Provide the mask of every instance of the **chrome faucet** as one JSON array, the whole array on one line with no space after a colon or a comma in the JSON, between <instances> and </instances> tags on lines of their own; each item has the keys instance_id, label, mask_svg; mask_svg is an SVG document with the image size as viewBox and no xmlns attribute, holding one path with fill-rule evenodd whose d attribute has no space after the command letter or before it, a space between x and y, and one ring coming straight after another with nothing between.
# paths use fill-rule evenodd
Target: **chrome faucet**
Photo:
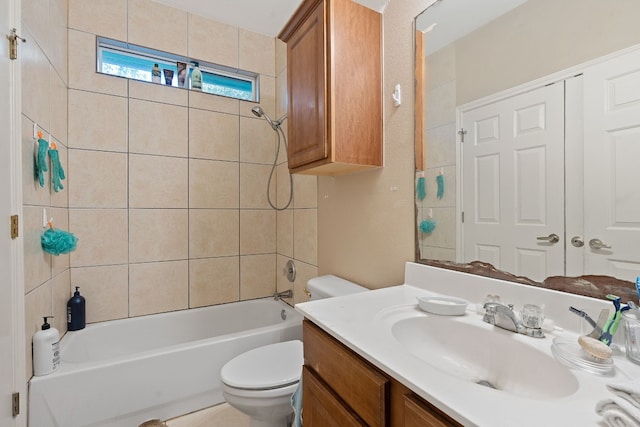
<instances>
[{"instance_id":1,"label":"chrome faucet","mask_svg":"<svg viewBox=\"0 0 640 427\"><path fill-rule=\"evenodd\" d=\"M524 325L516 316L516 315L511 304L507 306L496 302L488 302L484 304L485 313L483 319L484 322L494 325L503 329L537 338L544 338L544 333L541 328L535 328Z\"/></svg>"},{"instance_id":2,"label":"chrome faucet","mask_svg":"<svg viewBox=\"0 0 640 427\"><path fill-rule=\"evenodd\" d=\"M280 292L275 292L273 296L275 301L276 300L277 300L285 298L292 298L293 294L292 288L288 290Z\"/></svg>"}]
</instances>

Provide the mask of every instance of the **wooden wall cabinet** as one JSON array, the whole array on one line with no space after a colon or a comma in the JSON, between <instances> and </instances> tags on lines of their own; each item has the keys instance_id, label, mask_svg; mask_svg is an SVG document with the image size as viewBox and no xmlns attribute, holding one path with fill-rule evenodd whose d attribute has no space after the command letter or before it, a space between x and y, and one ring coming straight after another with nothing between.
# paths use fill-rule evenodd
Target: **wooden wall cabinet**
<instances>
[{"instance_id":1,"label":"wooden wall cabinet","mask_svg":"<svg viewBox=\"0 0 640 427\"><path fill-rule=\"evenodd\" d=\"M288 164L291 172L318 175L338 175L383 166L382 68L382 15L352 0L305 0L278 36L287 46L288 134Z\"/></svg>"},{"instance_id":2,"label":"wooden wall cabinet","mask_svg":"<svg viewBox=\"0 0 640 427\"><path fill-rule=\"evenodd\" d=\"M306 319L303 324L304 356L303 381L303 417L305 427L344 427L359 426L382 427L460 427L458 423L447 416L415 394L399 382L373 366L311 322Z\"/></svg>"}]
</instances>

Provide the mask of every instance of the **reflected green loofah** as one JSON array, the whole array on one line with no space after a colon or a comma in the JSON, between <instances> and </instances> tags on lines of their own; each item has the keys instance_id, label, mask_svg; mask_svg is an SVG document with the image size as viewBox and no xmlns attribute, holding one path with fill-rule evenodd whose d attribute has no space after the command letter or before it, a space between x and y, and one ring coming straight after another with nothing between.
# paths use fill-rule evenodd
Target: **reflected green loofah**
<instances>
[{"instance_id":1,"label":"reflected green loofah","mask_svg":"<svg viewBox=\"0 0 640 427\"><path fill-rule=\"evenodd\" d=\"M72 233L61 230L55 230L51 228L44 232L41 238L41 243L43 250L54 255L66 254L76 249L78 240Z\"/></svg>"},{"instance_id":2,"label":"reflected green loofah","mask_svg":"<svg viewBox=\"0 0 640 427\"><path fill-rule=\"evenodd\" d=\"M416 196L419 201L421 201L425 199L426 195L426 188L424 175L418 178L418 179L416 187Z\"/></svg>"},{"instance_id":3,"label":"reflected green loofah","mask_svg":"<svg viewBox=\"0 0 640 427\"><path fill-rule=\"evenodd\" d=\"M424 233L430 233L435 229L436 225L435 221L432 219L428 219L422 221L419 226L420 230Z\"/></svg>"},{"instance_id":4,"label":"reflected green loofah","mask_svg":"<svg viewBox=\"0 0 640 427\"><path fill-rule=\"evenodd\" d=\"M442 199L444 194L444 176L441 174L436 177L437 187L437 197L438 199Z\"/></svg>"}]
</instances>

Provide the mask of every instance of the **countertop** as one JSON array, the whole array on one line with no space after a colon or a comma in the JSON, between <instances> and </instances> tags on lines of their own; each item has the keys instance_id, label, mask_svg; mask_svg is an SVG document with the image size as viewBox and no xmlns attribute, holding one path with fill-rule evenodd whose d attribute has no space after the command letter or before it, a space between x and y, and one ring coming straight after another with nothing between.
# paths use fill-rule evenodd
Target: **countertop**
<instances>
[{"instance_id":1,"label":"countertop","mask_svg":"<svg viewBox=\"0 0 640 427\"><path fill-rule=\"evenodd\" d=\"M557 328L540 339L524 336L484 323L472 303L464 316L451 316L452 321L472 323L495 334L507 334L509 339L521 341L552 357L551 346L554 337L562 337L578 340L582 320L569 312L568 306L573 305L591 313L605 307L613 307L609 302L527 286L407 262L405 273L405 284L361 293L297 304L295 309L362 357L465 426L511 426L600 425L602 418L595 411L597 401L614 396L605 386L609 383L623 382L640 377L640 366L629 361L620 351L614 352L614 369L612 374L604 376L576 369L569 369L579 384L576 391L563 397L544 396L527 397L485 387L447 373L418 359L403 347L391 334L388 318L395 311L417 310L417 297L431 295L448 295L464 298L473 303L482 301L488 293L501 295L504 302L519 304L531 303L545 306L546 317L555 320ZM530 370L535 374L541 367L522 364L521 369ZM480 339L474 345L482 346L484 342ZM622 335L622 326L615 339Z\"/></svg>"}]
</instances>

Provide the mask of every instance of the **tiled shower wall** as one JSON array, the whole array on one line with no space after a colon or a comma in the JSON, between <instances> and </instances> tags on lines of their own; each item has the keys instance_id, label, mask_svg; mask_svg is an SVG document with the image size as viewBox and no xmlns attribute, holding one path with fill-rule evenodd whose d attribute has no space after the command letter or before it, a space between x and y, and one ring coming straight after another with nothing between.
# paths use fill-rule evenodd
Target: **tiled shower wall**
<instances>
[{"instance_id":1,"label":"tiled shower wall","mask_svg":"<svg viewBox=\"0 0 640 427\"><path fill-rule=\"evenodd\" d=\"M69 226L78 236L82 247L71 255L72 284L82 286L89 302L87 320L91 322L209 305L272 295L277 286L277 213L268 206L266 196L267 181L275 155L276 135L265 121L250 114L252 103L195 92L95 74L95 35L100 35L223 65L260 73L260 103L270 116L276 116L276 40L162 5L149 0L135 0L112 2L79 0L69 2L69 167L70 171ZM271 190L273 199L278 198L275 178Z\"/></svg>"},{"instance_id":2,"label":"tiled shower wall","mask_svg":"<svg viewBox=\"0 0 640 427\"><path fill-rule=\"evenodd\" d=\"M44 173L44 187L40 187L35 176L34 159L35 142L34 137L34 124L46 140L56 143L62 166L67 171L68 138L67 125L67 97L68 89L67 66L67 0L22 0L22 35L28 42L20 44L19 56L22 68L22 153L23 215L22 222L24 245L26 364L26 379L31 378L31 338L43 322L42 316L54 315L53 326L63 331L66 329L66 302L69 297L70 285L69 255L53 256L42 251L40 241L43 230L43 209L46 209L47 218L53 218L54 227L68 230L68 186L66 181L62 181L65 189L55 193L50 184L50 172Z\"/></svg>"},{"instance_id":3,"label":"tiled shower wall","mask_svg":"<svg viewBox=\"0 0 640 427\"><path fill-rule=\"evenodd\" d=\"M67 173L64 192L52 196L34 188L25 190L25 231L25 268L27 279L27 340L29 344L43 314L56 314L56 327L65 332L65 303L75 285L87 299L88 323L262 297L293 287L283 277L282 270L287 260L295 259L298 269L294 301L306 300L303 287L307 279L317 274L316 233L316 177L294 177L295 200L287 210L277 212L268 206L266 196L267 183L276 151L276 134L265 121L251 115L252 103L191 91L97 74L95 50L96 34L206 61L260 73L260 104L271 117L278 117L286 111L286 45L273 39L146 0L68 0L68 34L60 45L68 48L68 80L64 58L64 72L57 73L51 64L52 93L54 89L53 73L63 75L61 93L49 95L60 102L51 105L51 117L65 114L61 153ZM77 250L70 255L57 257L43 256L39 245L41 206L53 206L56 226L72 231L79 239ZM287 203L289 187L285 150L282 146L271 188L272 199L281 207ZM25 152L33 154L31 115L25 115ZM33 167L25 155L25 186L33 181ZM57 51L55 37L42 37ZM50 0L64 10L67 2ZM32 108L40 108L42 99L35 100Z\"/></svg>"}]
</instances>

